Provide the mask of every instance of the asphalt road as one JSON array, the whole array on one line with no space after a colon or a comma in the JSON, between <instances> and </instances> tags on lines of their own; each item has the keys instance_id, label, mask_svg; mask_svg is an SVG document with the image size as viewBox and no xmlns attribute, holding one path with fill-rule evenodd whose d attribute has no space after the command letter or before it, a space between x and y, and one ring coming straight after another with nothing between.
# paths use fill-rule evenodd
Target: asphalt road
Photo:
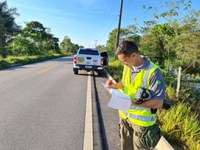
<instances>
[{"instance_id":1,"label":"asphalt road","mask_svg":"<svg viewBox=\"0 0 200 150\"><path fill-rule=\"evenodd\" d=\"M84 75L78 76L73 75L72 68L72 58L60 58L52 61L48 61L44 62L0 71L0 150L62 150L66 149L73 150L81 150L83 145L83 140L86 98L87 76Z\"/></svg>"},{"instance_id":2,"label":"asphalt road","mask_svg":"<svg viewBox=\"0 0 200 150\"><path fill-rule=\"evenodd\" d=\"M82 150L83 148L86 105L87 89L88 73L84 71L80 71L78 75L74 75L72 69L72 57L66 57L34 64L17 67L0 71L0 150ZM106 78L103 76L99 77L94 71L91 80L92 93L93 139L94 150L107 149L114 150L119 149L118 124L117 126L118 120L117 111L111 109L106 106L110 96L108 92L98 83L105 82Z\"/></svg>"},{"instance_id":3,"label":"asphalt road","mask_svg":"<svg viewBox=\"0 0 200 150\"><path fill-rule=\"evenodd\" d=\"M99 83L107 81L103 74L101 77L100 77L94 74L92 78L92 87L93 107L93 119L94 145L94 149L97 150L120 150L119 144L120 142L119 135L119 131L118 124L119 120L118 111L107 107L107 105L111 96L110 93Z\"/></svg>"}]
</instances>

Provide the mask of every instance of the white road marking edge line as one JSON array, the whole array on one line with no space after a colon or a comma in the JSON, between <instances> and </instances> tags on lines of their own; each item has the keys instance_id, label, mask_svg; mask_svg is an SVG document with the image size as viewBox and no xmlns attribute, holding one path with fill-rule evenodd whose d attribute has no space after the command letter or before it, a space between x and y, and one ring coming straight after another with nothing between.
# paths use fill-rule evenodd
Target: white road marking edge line
<instances>
[{"instance_id":1,"label":"white road marking edge line","mask_svg":"<svg viewBox=\"0 0 200 150\"><path fill-rule=\"evenodd\" d=\"M84 137L83 150L93 150L93 132L92 117L92 105L91 90L91 74L89 71L88 76L87 89L87 93L86 108L85 123Z\"/></svg>"}]
</instances>

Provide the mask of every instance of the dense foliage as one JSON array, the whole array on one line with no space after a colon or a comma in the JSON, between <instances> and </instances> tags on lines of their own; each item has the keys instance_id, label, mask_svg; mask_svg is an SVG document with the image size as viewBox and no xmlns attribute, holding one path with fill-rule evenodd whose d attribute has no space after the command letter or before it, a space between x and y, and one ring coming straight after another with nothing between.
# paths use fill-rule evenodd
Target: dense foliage
<instances>
[{"instance_id":1,"label":"dense foliage","mask_svg":"<svg viewBox=\"0 0 200 150\"><path fill-rule=\"evenodd\" d=\"M200 70L198 66L200 65L200 11L196 11L191 8L191 1L174 1L163 3L162 2L160 7L165 7L164 12L160 12L156 11L153 14L154 20L144 21L144 26L138 26L137 21L134 25L130 25L126 28L121 29L120 41L127 39L133 41L138 45L140 50L142 54L147 55L150 59L158 64L162 69L171 68L176 68L181 66L185 72L193 74L193 73L197 74ZM109 34L109 38L107 42L107 48L110 54L110 55L114 56L117 29L113 29ZM145 6L143 7L149 11L153 9L150 5L149 7ZM184 17L183 14L179 15L179 11L183 11L187 12ZM158 21L159 23L162 19L163 24L155 23Z\"/></svg>"},{"instance_id":2,"label":"dense foliage","mask_svg":"<svg viewBox=\"0 0 200 150\"><path fill-rule=\"evenodd\" d=\"M83 47L84 46L80 46L77 44L72 43L70 38L67 36L65 36L63 40L60 44L60 48L62 53L70 52L71 53L76 53L79 48Z\"/></svg>"},{"instance_id":3,"label":"dense foliage","mask_svg":"<svg viewBox=\"0 0 200 150\"><path fill-rule=\"evenodd\" d=\"M0 3L0 56L4 57L4 59L7 55L7 51L6 46L11 39L11 36L16 33L19 32L20 28L19 27L15 22L15 16L18 15L16 11L16 8L12 8L8 9L7 2L5 1Z\"/></svg>"},{"instance_id":4,"label":"dense foliage","mask_svg":"<svg viewBox=\"0 0 200 150\"><path fill-rule=\"evenodd\" d=\"M70 53L68 52L74 53L77 51L80 46L71 42L70 38L66 36L59 46L59 39L56 37L51 33L51 29L43 26L43 24L37 21L33 21L27 22L25 27L23 29L15 23L15 18L18 14L16 8L8 8L7 3L7 1L3 1L5 2L0 2L0 57L6 58L8 56L27 56L44 55L55 54L53 53L63 54Z\"/></svg>"},{"instance_id":5,"label":"dense foliage","mask_svg":"<svg viewBox=\"0 0 200 150\"><path fill-rule=\"evenodd\" d=\"M27 22L25 28L21 30L21 32L15 35L13 35L12 40L8 43L7 47L9 56L10 55L16 56L31 55L42 55L50 53L59 53L58 42L59 41L58 38L52 37L54 36L50 33L50 29L46 28L40 23L36 21L32 21L28 23Z\"/></svg>"}]
</instances>

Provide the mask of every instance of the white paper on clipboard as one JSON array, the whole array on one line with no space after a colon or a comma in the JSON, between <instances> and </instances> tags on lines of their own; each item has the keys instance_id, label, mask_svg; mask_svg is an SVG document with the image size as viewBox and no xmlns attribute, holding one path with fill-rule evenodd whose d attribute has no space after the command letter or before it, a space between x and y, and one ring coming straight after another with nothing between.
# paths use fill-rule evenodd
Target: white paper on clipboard
<instances>
[{"instance_id":1,"label":"white paper on clipboard","mask_svg":"<svg viewBox=\"0 0 200 150\"><path fill-rule=\"evenodd\" d=\"M123 112L127 112L131 105L131 101L130 97L122 92L122 91L114 89L110 89L112 90L110 91L112 95L109 102L107 106L115 109L122 110Z\"/></svg>"},{"instance_id":2,"label":"white paper on clipboard","mask_svg":"<svg viewBox=\"0 0 200 150\"><path fill-rule=\"evenodd\" d=\"M122 92L121 90L117 89L110 89L105 86L105 83L101 83L101 85L105 87L112 95L108 104L106 105L109 107L114 109L121 110L124 112L127 112L131 105L131 101L130 97Z\"/></svg>"}]
</instances>

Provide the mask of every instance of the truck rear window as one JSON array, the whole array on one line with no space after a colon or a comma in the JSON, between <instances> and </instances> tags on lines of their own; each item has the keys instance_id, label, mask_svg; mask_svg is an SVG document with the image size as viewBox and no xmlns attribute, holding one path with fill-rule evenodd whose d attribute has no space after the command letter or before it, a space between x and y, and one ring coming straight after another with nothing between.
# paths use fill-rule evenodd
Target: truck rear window
<instances>
[{"instance_id":1,"label":"truck rear window","mask_svg":"<svg viewBox=\"0 0 200 150\"><path fill-rule=\"evenodd\" d=\"M80 50L79 53L80 54L93 55L99 55L98 51L89 49L82 49L84 50Z\"/></svg>"}]
</instances>

